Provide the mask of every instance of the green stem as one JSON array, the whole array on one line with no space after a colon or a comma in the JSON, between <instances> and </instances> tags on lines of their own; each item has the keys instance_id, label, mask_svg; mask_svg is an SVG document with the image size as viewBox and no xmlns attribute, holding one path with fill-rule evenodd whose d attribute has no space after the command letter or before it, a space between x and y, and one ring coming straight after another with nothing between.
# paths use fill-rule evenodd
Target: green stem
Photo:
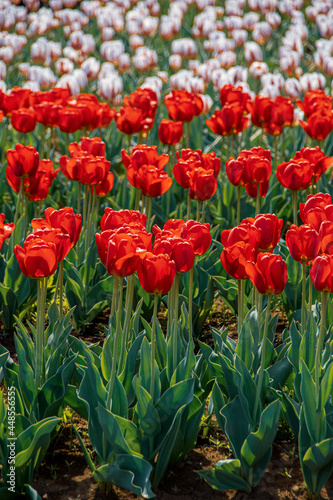
<instances>
[{"instance_id":1,"label":"green stem","mask_svg":"<svg viewBox=\"0 0 333 500\"><path fill-rule=\"evenodd\" d=\"M257 184L257 189L256 204L256 208L255 215L261 214L260 213L260 186L261 185Z\"/></svg>"},{"instance_id":2,"label":"green stem","mask_svg":"<svg viewBox=\"0 0 333 500\"><path fill-rule=\"evenodd\" d=\"M258 318L258 322L259 334L261 330L261 321L262 307L262 303L263 295L258 292L259 296L258 297L258 304L257 308Z\"/></svg>"},{"instance_id":3,"label":"green stem","mask_svg":"<svg viewBox=\"0 0 333 500\"><path fill-rule=\"evenodd\" d=\"M190 148L190 141L191 127L190 122L187 122L186 125L186 135L185 133L186 139L186 148Z\"/></svg>"},{"instance_id":4,"label":"green stem","mask_svg":"<svg viewBox=\"0 0 333 500\"><path fill-rule=\"evenodd\" d=\"M264 330L262 343L261 356L261 361L260 365L258 382L257 387L253 415L253 421L256 422L257 420L257 413L260 400L261 396L263 380L265 367L266 348L267 344L267 337L269 320L270 316L271 294L268 294L268 299L266 311Z\"/></svg>"},{"instance_id":5,"label":"green stem","mask_svg":"<svg viewBox=\"0 0 333 500\"><path fill-rule=\"evenodd\" d=\"M315 361L315 373L316 395L316 409L319 410L320 400L320 384L321 368L321 364L323 345L325 334L326 329L325 328L327 308L328 298L328 292L321 292L321 317L319 333L316 352ZM319 423L318 420L317 418L317 423Z\"/></svg>"},{"instance_id":6,"label":"green stem","mask_svg":"<svg viewBox=\"0 0 333 500\"><path fill-rule=\"evenodd\" d=\"M22 202L23 202L22 205L24 205L23 214L24 212L24 236L26 236L28 223L28 204L29 200L27 195L24 195Z\"/></svg>"},{"instance_id":7,"label":"green stem","mask_svg":"<svg viewBox=\"0 0 333 500\"><path fill-rule=\"evenodd\" d=\"M293 217L293 224L297 225L297 213L298 209L297 204L297 191L293 190L292 193L292 199Z\"/></svg>"},{"instance_id":8,"label":"green stem","mask_svg":"<svg viewBox=\"0 0 333 500\"><path fill-rule=\"evenodd\" d=\"M154 394L155 372L155 341L156 321L157 317L158 299L158 294L154 294L154 305L152 322L151 335L151 376L150 389L150 393L152 400L152 405L154 402Z\"/></svg>"},{"instance_id":9,"label":"green stem","mask_svg":"<svg viewBox=\"0 0 333 500\"><path fill-rule=\"evenodd\" d=\"M238 334L240 335L241 330L243 325L244 311L244 280L240 279L238 281Z\"/></svg>"},{"instance_id":10,"label":"green stem","mask_svg":"<svg viewBox=\"0 0 333 500\"><path fill-rule=\"evenodd\" d=\"M151 220L152 210L152 204L153 200L151 197L147 196L146 198L147 204L147 230L149 233L150 229Z\"/></svg>"},{"instance_id":11,"label":"green stem","mask_svg":"<svg viewBox=\"0 0 333 500\"><path fill-rule=\"evenodd\" d=\"M47 282L47 278L43 277L44 278L38 278L37 283L37 314L36 333L35 356L35 382L37 391L42 385L44 366L44 349L45 345L44 332L44 326L45 312L46 302Z\"/></svg>"},{"instance_id":12,"label":"green stem","mask_svg":"<svg viewBox=\"0 0 333 500\"><path fill-rule=\"evenodd\" d=\"M190 269L189 292L189 297L188 314L189 334L189 335L190 340L193 336L193 317L192 319L193 311L193 284L194 270L194 266Z\"/></svg>"},{"instance_id":13,"label":"green stem","mask_svg":"<svg viewBox=\"0 0 333 500\"><path fill-rule=\"evenodd\" d=\"M135 202L134 210L139 210L140 205L141 191L141 190L137 188L133 188L136 189Z\"/></svg>"},{"instance_id":14,"label":"green stem","mask_svg":"<svg viewBox=\"0 0 333 500\"><path fill-rule=\"evenodd\" d=\"M133 295L134 293L134 274L127 278L126 300L125 305L125 319L122 338L121 341L121 351L119 364L120 370L122 370L125 354L129 338L129 332L130 320L132 316Z\"/></svg>"},{"instance_id":15,"label":"green stem","mask_svg":"<svg viewBox=\"0 0 333 500\"><path fill-rule=\"evenodd\" d=\"M309 314L311 314L312 308L312 296L313 288L311 279L309 279L309 286L308 303L308 308Z\"/></svg>"},{"instance_id":16,"label":"green stem","mask_svg":"<svg viewBox=\"0 0 333 500\"><path fill-rule=\"evenodd\" d=\"M78 183L78 192L77 205L77 209L79 215L81 212L81 183Z\"/></svg>"},{"instance_id":17,"label":"green stem","mask_svg":"<svg viewBox=\"0 0 333 500\"><path fill-rule=\"evenodd\" d=\"M110 318L109 325L111 322L111 320L114 316L118 306L118 302L119 284L119 278L118 276L114 276L113 287L112 300L111 305Z\"/></svg>"},{"instance_id":18,"label":"green stem","mask_svg":"<svg viewBox=\"0 0 333 500\"><path fill-rule=\"evenodd\" d=\"M197 200L197 207L196 220L198 221L200 220L201 204L202 202L199 200Z\"/></svg>"},{"instance_id":19,"label":"green stem","mask_svg":"<svg viewBox=\"0 0 333 500\"><path fill-rule=\"evenodd\" d=\"M60 320L62 320L63 316L63 282L64 268L64 264L63 259L60 263L59 274L59 310Z\"/></svg>"},{"instance_id":20,"label":"green stem","mask_svg":"<svg viewBox=\"0 0 333 500\"><path fill-rule=\"evenodd\" d=\"M174 284L175 282L174 291L174 313L173 334L173 338L172 342L173 346L173 370L175 370L177 365L178 351L178 309L179 287L179 273L176 273L175 279Z\"/></svg>"},{"instance_id":21,"label":"green stem","mask_svg":"<svg viewBox=\"0 0 333 500\"><path fill-rule=\"evenodd\" d=\"M191 199L188 193L187 206L187 220L190 220L191 218Z\"/></svg>"},{"instance_id":22,"label":"green stem","mask_svg":"<svg viewBox=\"0 0 333 500\"><path fill-rule=\"evenodd\" d=\"M302 335L303 335L306 329L306 263L304 260L302 263L302 299L301 320L301 329Z\"/></svg>"},{"instance_id":23,"label":"green stem","mask_svg":"<svg viewBox=\"0 0 333 500\"><path fill-rule=\"evenodd\" d=\"M240 223L240 215L241 197L241 188L239 185L237 188L237 225L241 224Z\"/></svg>"},{"instance_id":24,"label":"green stem","mask_svg":"<svg viewBox=\"0 0 333 500\"><path fill-rule=\"evenodd\" d=\"M206 203L204 200L202 203L202 207L201 222L203 225L205 222L205 209Z\"/></svg>"},{"instance_id":25,"label":"green stem","mask_svg":"<svg viewBox=\"0 0 333 500\"><path fill-rule=\"evenodd\" d=\"M112 407L112 396L117 370L117 362L118 352L119 336L121 328L122 306L123 283L123 279L121 277L119 288L119 300L117 314L117 318L116 331L114 336L113 351L112 365L111 374L110 384L107 399L106 408L111 411Z\"/></svg>"}]
</instances>

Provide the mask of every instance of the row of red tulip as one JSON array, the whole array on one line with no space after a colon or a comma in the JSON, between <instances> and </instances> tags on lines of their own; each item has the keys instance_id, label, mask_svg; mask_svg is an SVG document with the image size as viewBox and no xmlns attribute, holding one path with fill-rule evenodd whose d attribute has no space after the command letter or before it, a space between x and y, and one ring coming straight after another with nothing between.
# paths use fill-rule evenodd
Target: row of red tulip
<instances>
[{"instance_id":1,"label":"row of red tulip","mask_svg":"<svg viewBox=\"0 0 333 500\"><path fill-rule=\"evenodd\" d=\"M124 104L117 113L106 103L101 103L93 94L82 94L72 97L67 89L55 88L49 91L34 92L29 89L14 88L10 94L0 93L0 109L3 115L10 117L13 127L20 132L25 133L34 131L37 121L47 127L59 127L61 131L68 133L83 129L92 129L109 126L110 122L115 118L118 129L125 134L147 133L153 126L158 103L157 95L153 90L146 88L139 88L124 99ZM227 84L220 89L221 110L216 109L211 117L205 121L207 125L216 135L228 136L240 133L249 126L250 118L253 125L264 129L267 134L275 136L282 134L284 128L296 124L293 100L279 95L275 100L258 94L253 101L248 93L244 92L242 88ZM182 138L182 123L192 121L194 117L207 112L200 94L183 90L173 90L163 99L169 114L170 120L163 119L159 127L159 139L164 144L177 144ZM311 139L324 140L333 129L332 98L320 90L309 90L302 101L298 100L297 105L304 113L307 121L299 120L300 124Z\"/></svg>"}]
</instances>

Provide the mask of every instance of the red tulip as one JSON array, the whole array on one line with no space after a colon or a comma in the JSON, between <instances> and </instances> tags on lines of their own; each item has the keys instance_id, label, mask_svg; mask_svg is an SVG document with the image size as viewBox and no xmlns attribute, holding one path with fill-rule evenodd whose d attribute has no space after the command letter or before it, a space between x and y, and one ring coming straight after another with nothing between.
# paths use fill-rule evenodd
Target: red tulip
<instances>
[{"instance_id":1,"label":"red tulip","mask_svg":"<svg viewBox=\"0 0 333 500\"><path fill-rule=\"evenodd\" d=\"M258 251L267 252L272 252L280 239L281 232L283 225L283 219L279 219L275 214L259 214L253 219L249 219L244 220L253 224L253 226L261 230L260 239L258 245Z\"/></svg>"},{"instance_id":2,"label":"red tulip","mask_svg":"<svg viewBox=\"0 0 333 500\"><path fill-rule=\"evenodd\" d=\"M127 175L128 179L130 183L141 190L144 196L148 196L152 198L160 196L166 192L172 185L172 180L165 171L159 169L154 166L147 165L143 165L136 174L135 172L132 178L132 171L128 168Z\"/></svg>"},{"instance_id":3,"label":"red tulip","mask_svg":"<svg viewBox=\"0 0 333 500\"><path fill-rule=\"evenodd\" d=\"M130 135L146 131L153 126L153 121L150 117L145 117L141 109L129 106L121 106L120 111L116 114L115 118L118 129L122 132Z\"/></svg>"},{"instance_id":4,"label":"red tulip","mask_svg":"<svg viewBox=\"0 0 333 500\"><path fill-rule=\"evenodd\" d=\"M217 182L213 169L207 170L204 168L198 168L193 171L188 173L190 186L189 190L189 194L190 198L201 201L203 201L211 199L215 193L217 189Z\"/></svg>"},{"instance_id":5,"label":"red tulip","mask_svg":"<svg viewBox=\"0 0 333 500\"><path fill-rule=\"evenodd\" d=\"M146 221L147 217L146 214L142 214L138 211L131 210L125 209L116 211L111 208L107 207L105 210L101 220L100 226L102 231L109 229L117 229L125 224L132 225L132 224L140 226L144 228L146 227Z\"/></svg>"},{"instance_id":6,"label":"red tulip","mask_svg":"<svg viewBox=\"0 0 333 500\"><path fill-rule=\"evenodd\" d=\"M324 254L328 254L333 255L333 221L325 221L320 225L319 235L321 242L320 251Z\"/></svg>"},{"instance_id":7,"label":"red tulip","mask_svg":"<svg viewBox=\"0 0 333 500\"><path fill-rule=\"evenodd\" d=\"M155 255L148 251L141 260L137 271L141 287L147 292L154 294L165 294L169 292L174 280L176 268L174 261L172 261L168 255L162 254Z\"/></svg>"},{"instance_id":8,"label":"red tulip","mask_svg":"<svg viewBox=\"0 0 333 500\"><path fill-rule=\"evenodd\" d=\"M142 113L144 118L149 118L154 119L158 105L158 99L155 91L151 89L147 88L138 88L128 96L124 96L123 101L125 106L130 106L128 107L140 109Z\"/></svg>"},{"instance_id":9,"label":"red tulip","mask_svg":"<svg viewBox=\"0 0 333 500\"><path fill-rule=\"evenodd\" d=\"M310 276L313 284L316 290L323 292L333 293L333 255L324 254L315 258L310 271Z\"/></svg>"},{"instance_id":10,"label":"red tulip","mask_svg":"<svg viewBox=\"0 0 333 500\"><path fill-rule=\"evenodd\" d=\"M11 123L14 129L22 133L28 133L34 130L36 126L36 114L33 109L25 108L21 108L13 111L11 115Z\"/></svg>"},{"instance_id":11,"label":"red tulip","mask_svg":"<svg viewBox=\"0 0 333 500\"><path fill-rule=\"evenodd\" d=\"M245 184L245 166L243 161L235 160L232 156L226 163L226 173L229 180L233 185L237 187L244 186Z\"/></svg>"},{"instance_id":12,"label":"red tulip","mask_svg":"<svg viewBox=\"0 0 333 500\"><path fill-rule=\"evenodd\" d=\"M28 243L31 239L38 238L48 243L53 243L56 248L57 258L58 262L62 261L67 255L71 249L71 243L69 235L62 233L61 230L48 227L43 227L45 228L39 229L33 233L30 233L27 237L25 241Z\"/></svg>"},{"instance_id":13,"label":"red tulip","mask_svg":"<svg viewBox=\"0 0 333 500\"><path fill-rule=\"evenodd\" d=\"M309 161L313 169L313 176L312 183L316 184L319 179L323 174L333 163L333 157L326 157L324 153L320 149L317 145L316 147L312 148L303 148L295 154L294 159L304 159Z\"/></svg>"},{"instance_id":14,"label":"red tulip","mask_svg":"<svg viewBox=\"0 0 333 500\"><path fill-rule=\"evenodd\" d=\"M258 251L260 240L261 242L261 234L262 230L246 220L242 221L240 225L228 230L223 230L221 236L221 242L224 247L229 247L234 245L240 242L249 243L257 251Z\"/></svg>"},{"instance_id":15,"label":"red tulip","mask_svg":"<svg viewBox=\"0 0 333 500\"><path fill-rule=\"evenodd\" d=\"M318 233L314 229L309 226L305 225L298 227L293 224L286 234L285 240L292 257L296 261L304 262L308 261L312 261L318 254L320 249L321 241Z\"/></svg>"},{"instance_id":16,"label":"red tulip","mask_svg":"<svg viewBox=\"0 0 333 500\"><path fill-rule=\"evenodd\" d=\"M300 216L303 222L311 226L318 232L323 221L328 220L333 221L333 209L332 200L330 195L326 193L318 193L314 195L308 195L306 203L300 203Z\"/></svg>"},{"instance_id":17,"label":"red tulip","mask_svg":"<svg viewBox=\"0 0 333 500\"><path fill-rule=\"evenodd\" d=\"M193 248L195 255L203 255L207 251L211 244L212 238L210 232L210 225L207 223L203 224L192 220L189 220L184 222L181 227L180 235L183 239L188 240L191 244Z\"/></svg>"},{"instance_id":18,"label":"red tulip","mask_svg":"<svg viewBox=\"0 0 333 500\"><path fill-rule=\"evenodd\" d=\"M287 273L287 267L286 263L281 256L270 253L259 253L256 263L248 262L246 266L246 270L251 281L261 294L280 294L284 289L288 278Z\"/></svg>"},{"instance_id":19,"label":"red tulip","mask_svg":"<svg viewBox=\"0 0 333 500\"><path fill-rule=\"evenodd\" d=\"M251 244L241 241L236 244L224 248L221 254L220 259L223 266L226 272L232 277L236 279L248 279L247 265L248 261L255 261L256 257L256 250Z\"/></svg>"},{"instance_id":20,"label":"red tulip","mask_svg":"<svg viewBox=\"0 0 333 500\"><path fill-rule=\"evenodd\" d=\"M60 110L64 107L59 104L55 104L52 102L46 102L46 101L34 105L33 108L35 112L37 122L42 123L46 127L57 127L59 120L59 114Z\"/></svg>"},{"instance_id":21,"label":"red tulip","mask_svg":"<svg viewBox=\"0 0 333 500\"><path fill-rule=\"evenodd\" d=\"M299 120L299 123L309 137L316 140L324 140L331 132L333 128L333 120L332 111L326 111L325 109L321 109L310 115L307 124L304 120Z\"/></svg>"},{"instance_id":22,"label":"red tulip","mask_svg":"<svg viewBox=\"0 0 333 500\"><path fill-rule=\"evenodd\" d=\"M42 229L47 227L55 229L59 229L63 234L69 235L72 249L75 246L79 238L82 227L82 216L79 214L75 214L73 209L69 207L66 207L59 210L56 210L50 207L45 210L44 215L45 219L33 219L31 222L32 227L36 230L38 229Z\"/></svg>"},{"instance_id":23,"label":"red tulip","mask_svg":"<svg viewBox=\"0 0 333 500\"><path fill-rule=\"evenodd\" d=\"M29 97L31 93L32 95L32 90L27 88L13 87L8 94L1 91L0 95L1 97L1 109L6 116L11 114L15 110L22 108L29 108Z\"/></svg>"},{"instance_id":24,"label":"red tulip","mask_svg":"<svg viewBox=\"0 0 333 500\"><path fill-rule=\"evenodd\" d=\"M299 190L303 190L307 189L310 185L312 180L313 173L313 169L310 162L304 159L292 159L288 162L285 162L278 165L276 173L276 177L280 184L288 189L295 191Z\"/></svg>"},{"instance_id":25,"label":"red tulip","mask_svg":"<svg viewBox=\"0 0 333 500\"><path fill-rule=\"evenodd\" d=\"M225 104L221 110L216 109L211 117L205 121L206 124L209 128L214 134L223 136L237 134L241 132L248 126L249 120L248 118L244 116L244 111L242 107L237 105Z\"/></svg>"},{"instance_id":26,"label":"red tulip","mask_svg":"<svg viewBox=\"0 0 333 500\"><path fill-rule=\"evenodd\" d=\"M332 111L332 98L327 95L324 91L320 90L313 90L311 89L305 94L303 103L300 99L297 102L297 107L301 108L307 118L314 113L321 110L324 110L329 112Z\"/></svg>"},{"instance_id":27,"label":"red tulip","mask_svg":"<svg viewBox=\"0 0 333 500\"><path fill-rule=\"evenodd\" d=\"M140 258L138 245L131 234L121 233L117 232L110 237L107 244L107 251L106 264L107 270L110 275L124 277L133 274L137 269L139 264Z\"/></svg>"},{"instance_id":28,"label":"red tulip","mask_svg":"<svg viewBox=\"0 0 333 500\"><path fill-rule=\"evenodd\" d=\"M24 146L21 144L16 144L15 149L11 149L7 151L7 158L8 166L16 177L29 177L35 174L38 168L39 159L39 155L36 149L32 146Z\"/></svg>"},{"instance_id":29,"label":"red tulip","mask_svg":"<svg viewBox=\"0 0 333 500\"><path fill-rule=\"evenodd\" d=\"M176 145L182 139L183 133L183 122L179 121L175 122L167 119L162 119L159 126L158 132L158 136L161 143L166 145Z\"/></svg>"},{"instance_id":30,"label":"red tulip","mask_svg":"<svg viewBox=\"0 0 333 500\"><path fill-rule=\"evenodd\" d=\"M235 105L243 109L243 114L247 114L251 111L252 105L252 101L250 96L248 93L244 92L241 86L236 87L231 84L225 84L220 90L220 98L222 108L226 104Z\"/></svg>"},{"instance_id":31,"label":"red tulip","mask_svg":"<svg viewBox=\"0 0 333 500\"><path fill-rule=\"evenodd\" d=\"M194 263L194 253L193 248L190 242L186 241L180 237L175 236L164 230L162 232L155 236L155 241L153 251L154 255L163 254L167 254L175 263L176 268L176 272L183 273L187 272L193 267Z\"/></svg>"},{"instance_id":32,"label":"red tulip","mask_svg":"<svg viewBox=\"0 0 333 500\"><path fill-rule=\"evenodd\" d=\"M75 132L81 128L83 124L82 112L79 108L69 107L63 107L59 112L58 119L58 123L59 129L63 132L67 133L71 133Z\"/></svg>"},{"instance_id":33,"label":"red tulip","mask_svg":"<svg viewBox=\"0 0 333 500\"><path fill-rule=\"evenodd\" d=\"M103 197L110 193L113 187L114 183L114 175L112 172L108 172L106 177L105 178L102 182L91 187L91 190L95 189L95 195L99 197Z\"/></svg>"},{"instance_id":34,"label":"red tulip","mask_svg":"<svg viewBox=\"0 0 333 500\"><path fill-rule=\"evenodd\" d=\"M198 94L184 90L172 90L172 93L165 96L164 99L164 103L168 110L170 118L175 121L191 122L194 117L200 115L203 109L203 102L201 98Z\"/></svg>"},{"instance_id":35,"label":"red tulip","mask_svg":"<svg viewBox=\"0 0 333 500\"><path fill-rule=\"evenodd\" d=\"M0 250L4 242L10 235L15 228L15 224L14 223L4 224L5 216L5 214L1 213L0 216Z\"/></svg>"},{"instance_id":36,"label":"red tulip","mask_svg":"<svg viewBox=\"0 0 333 500\"><path fill-rule=\"evenodd\" d=\"M35 278L40 278L50 276L56 271L58 263L57 254L57 249L56 244L50 241L46 242L41 238L34 234L29 239L24 241L23 248L18 245L14 246L14 252L21 269L21 270L26 277Z\"/></svg>"},{"instance_id":37,"label":"red tulip","mask_svg":"<svg viewBox=\"0 0 333 500\"><path fill-rule=\"evenodd\" d=\"M35 174L27 179L25 179L24 186L24 191L28 196L29 200L34 202L39 201L45 200L49 193L49 190L53 182L60 170L60 168L54 170L53 162L49 159L39 160L38 168Z\"/></svg>"},{"instance_id":38,"label":"red tulip","mask_svg":"<svg viewBox=\"0 0 333 500\"><path fill-rule=\"evenodd\" d=\"M71 158L80 157L86 155L99 156L97 157L105 156L105 144L101 138L97 137L91 138L85 137L81 137L80 144L76 143L71 143L68 148L71 156Z\"/></svg>"}]
</instances>

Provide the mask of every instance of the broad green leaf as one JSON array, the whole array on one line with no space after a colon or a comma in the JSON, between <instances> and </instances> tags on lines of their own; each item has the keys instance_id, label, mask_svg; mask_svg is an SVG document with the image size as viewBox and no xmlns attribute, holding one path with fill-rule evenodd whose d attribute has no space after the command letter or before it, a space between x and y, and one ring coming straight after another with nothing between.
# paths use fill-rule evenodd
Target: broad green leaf
<instances>
[{"instance_id":1,"label":"broad green leaf","mask_svg":"<svg viewBox=\"0 0 333 500\"><path fill-rule=\"evenodd\" d=\"M242 472L240 465L240 460L235 459L220 460L215 466L214 469L208 469L201 471L196 471L212 488L219 491L223 491L231 489L243 490L251 493L251 488L247 481L241 477Z\"/></svg>"},{"instance_id":2,"label":"broad green leaf","mask_svg":"<svg viewBox=\"0 0 333 500\"><path fill-rule=\"evenodd\" d=\"M322 406L317 409L315 383L306 364L301 359L301 372L302 376L301 385L301 392L303 400L303 406L305 419L309 433L314 442L319 442L326 438L326 417L325 410Z\"/></svg>"},{"instance_id":3,"label":"broad green leaf","mask_svg":"<svg viewBox=\"0 0 333 500\"><path fill-rule=\"evenodd\" d=\"M137 495L144 498L154 498L155 496L151 489L151 484L149 479L152 471L152 466L147 461L142 458L125 454L117 454L114 461L110 464L103 465L94 471L93 476L95 480L103 483L115 485L133 492Z\"/></svg>"}]
</instances>

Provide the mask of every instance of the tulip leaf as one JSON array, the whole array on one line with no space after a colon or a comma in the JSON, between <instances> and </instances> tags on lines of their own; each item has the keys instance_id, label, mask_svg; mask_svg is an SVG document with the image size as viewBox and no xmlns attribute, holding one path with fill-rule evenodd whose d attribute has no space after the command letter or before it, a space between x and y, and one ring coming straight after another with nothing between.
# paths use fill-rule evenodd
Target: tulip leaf
<instances>
[{"instance_id":1,"label":"tulip leaf","mask_svg":"<svg viewBox=\"0 0 333 500\"><path fill-rule=\"evenodd\" d=\"M116 454L114 461L110 464L103 465L93 472L93 476L95 480L103 483L115 485L128 490L143 498L154 498L154 494L151 489L151 484L149 479L152 471L152 467L147 461L140 457L134 456L127 454Z\"/></svg>"},{"instance_id":2,"label":"tulip leaf","mask_svg":"<svg viewBox=\"0 0 333 500\"><path fill-rule=\"evenodd\" d=\"M244 442L241 449L241 458L249 468L254 468L261 460L265 455L268 460L264 468L260 463L262 475L269 462L272 450L272 446L277 430L279 421L281 405L280 401L277 400L268 405L261 415L258 431L250 433Z\"/></svg>"},{"instance_id":3,"label":"tulip leaf","mask_svg":"<svg viewBox=\"0 0 333 500\"><path fill-rule=\"evenodd\" d=\"M30 461L35 459L40 448L44 447L49 444L51 434L57 424L61 422L61 418L51 417L40 421L32 425L18 436L16 440L16 447L15 466L18 470L24 468Z\"/></svg>"},{"instance_id":4,"label":"tulip leaf","mask_svg":"<svg viewBox=\"0 0 333 500\"><path fill-rule=\"evenodd\" d=\"M237 459L241 457L241 449L245 440L251 431L251 423L241 404L239 396L237 396L220 411L220 414L225 418L225 424L224 428L234 455Z\"/></svg>"},{"instance_id":5,"label":"tulip leaf","mask_svg":"<svg viewBox=\"0 0 333 500\"><path fill-rule=\"evenodd\" d=\"M157 486L164 475L169 463L170 456L172 452L177 436L179 429L181 421L182 414L186 406L182 406L182 407L178 409L174 417L172 422L167 431L162 433L163 439L158 446L156 452L158 449L158 455L154 473L154 486Z\"/></svg>"},{"instance_id":6,"label":"tulip leaf","mask_svg":"<svg viewBox=\"0 0 333 500\"><path fill-rule=\"evenodd\" d=\"M217 381L215 381L212 391L212 399L214 408L214 412L218 423L220 428L224 432L225 423L225 419L222 416L221 412L222 408L226 405L225 400L225 399Z\"/></svg>"},{"instance_id":7,"label":"tulip leaf","mask_svg":"<svg viewBox=\"0 0 333 500\"><path fill-rule=\"evenodd\" d=\"M307 327L303 335L300 345L299 352L300 360L302 360L312 374L315 363L315 359L317 340L316 330L316 326L312 315L311 314L309 320L307 323Z\"/></svg>"},{"instance_id":8,"label":"tulip leaf","mask_svg":"<svg viewBox=\"0 0 333 500\"><path fill-rule=\"evenodd\" d=\"M230 400L236 397L238 393L237 373L235 369L232 365L232 362L225 356L219 353L218 352L220 362L223 372L228 393Z\"/></svg>"},{"instance_id":9,"label":"tulip leaf","mask_svg":"<svg viewBox=\"0 0 333 500\"><path fill-rule=\"evenodd\" d=\"M289 360L293 366L296 374L300 371L300 358L299 354L300 350L300 345L302 340L302 336L296 327L295 321L292 321L290 329L291 346L290 347L287 356Z\"/></svg>"},{"instance_id":10,"label":"tulip leaf","mask_svg":"<svg viewBox=\"0 0 333 500\"><path fill-rule=\"evenodd\" d=\"M126 453L140 457L142 457L140 444L141 442L141 436L139 430L133 422L125 418L115 415L104 407L99 404L97 410L98 419L104 434L110 445L118 453Z\"/></svg>"},{"instance_id":11,"label":"tulip leaf","mask_svg":"<svg viewBox=\"0 0 333 500\"><path fill-rule=\"evenodd\" d=\"M303 405L304 415L308 431L311 438L315 443L323 440L326 436L326 417L325 410L322 406L318 408L316 407L317 403L315 383L306 364L301 359L301 371L302 375L301 384L301 393L303 400Z\"/></svg>"},{"instance_id":12,"label":"tulip leaf","mask_svg":"<svg viewBox=\"0 0 333 500\"><path fill-rule=\"evenodd\" d=\"M219 491L223 491L231 489L243 490L251 493L251 488L248 482L242 478L242 473L239 459L228 459L219 461L214 467L214 469L208 469L200 471L195 471L204 479L205 479L212 488Z\"/></svg>"},{"instance_id":13,"label":"tulip leaf","mask_svg":"<svg viewBox=\"0 0 333 500\"><path fill-rule=\"evenodd\" d=\"M240 401L242 405L244 411L247 415L249 421L252 421L252 418L254 410L254 404L257 390L256 385L250 373L245 364L237 354L235 356L235 366L237 373L238 395Z\"/></svg>"},{"instance_id":14,"label":"tulip leaf","mask_svg":"<svg viewBox=\"0 0 333 500\"><path fill-rule=\"evenodd\" d=\"M252 335L250 326L250 322L245 319L244 323L240 332L235 352L244 363L249 370L251 370L254 358L253 350L254 346L254 340Z\"/></svg>"},{"instance_id":15,"label":"tulip leaf","mask_svg":"<svg viewBox=\"0 0 333 500\"><path fill-rule=\"evenodd\" d=\"M326 366L326 367L324 375L322 378L320 385L320 402L322 407L326 407L325 406L332 391L333 383L333 362L332 360L328 366Z\"/></svg>"}]
</instances>

